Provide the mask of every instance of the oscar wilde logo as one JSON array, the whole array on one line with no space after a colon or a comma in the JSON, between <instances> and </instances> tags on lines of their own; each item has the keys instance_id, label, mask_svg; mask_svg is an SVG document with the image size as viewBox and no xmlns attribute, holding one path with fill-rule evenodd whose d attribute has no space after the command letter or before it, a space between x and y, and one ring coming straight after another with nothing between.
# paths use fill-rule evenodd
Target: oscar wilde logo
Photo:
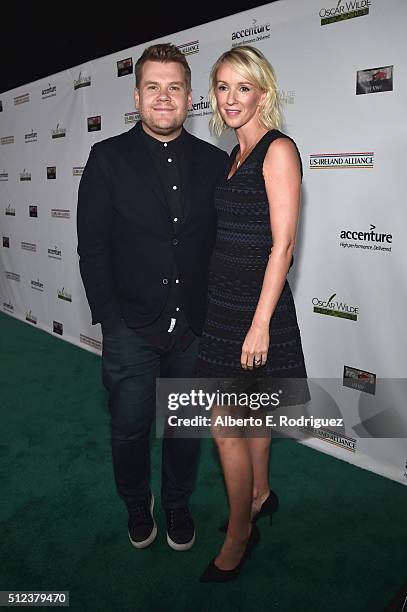
<instances>
[{"instance_id":1,"label":"oscar wilde logo","mask_svg":"<svg viewBox=\"0 0 407 612\"><path fill-rule=\"evenodd\" d=\"M374 162L374 152L365 152L361 153L344 153L310 154L310 163L309 165L310 169L340 169L347 168L345 169L364 168L373 168Z\"/></svg>"},{"instance_id":2,"label":"oscar wilde logo","mask_svg":"<svg viewBox=\"0 0 407 612\"><path fill-rule=\"evenodd\" d=\"M37 205L29 205L29 217L33 218L37 218L38 216L38 209Z\"/></svg>"},{"instance_id":3,"label":"oscar wilde logo","mask_svg":"<svg viewBox=\"0 0 407 612\"><path fill-rule=\"evenodd\" d=\"M77 90L81 88L86 87L91 85L91 77L82 75L82 72L80 72L78 78L74 80L74 90Z\"/></svg>"},{"instance_id":4,"label":"oscar wilde logo","mask_svg":"<svg viewBox=\"0 0 407 612\"><path fill-rule=\"evenodd\" d=\"M38 138L38 133L33 130L30 131L32 132L25 134L24 138L25 142L26 143L37 142Z\"/></svg>"},{"instance_id":5,"label":"oscar wilde logo","mask_svg":"<svg viewBox=\"0 0 407 612\"><path fill-rule=\"evenodd\" d=\"M342 0L338 0L337 5L334 7L320 9L319 14L321 21L321 26L336 22L350 19L358 17L369 15L369 8L372 4L370 0L353 0L346 2L342 2Z\"/></svg>"},{"instance_id":6,"label":"oscar wilde logo","mask_svg":"<svg viewBox=\"0 0 407 612\"><path fill-rule=\"evenodd\" d=\"M44 291L44 285L37 277L37 280L31 280L31 281L30 285L32 289L42 292Z\"/></svg>"},{"instance_id":7,"label":"oscar wilde logo","mask_svg":"<svg viewBox=\"0 0 407 612\"><path fill-rule=\"evenodd\" d=\"M212 112L209 101L201 95L199 102L192 103L191 108L188 112L188 118L200 116L204 116L211 115Z\"/></svg>"},{"instance_id":8,"label":"oscar wilde logo","mask_svg":"<svg viewBox=\"0 0 407 612\"><path fill-rule=\"evenodd\" d=\"M10 246L10 242L9 237L7 237L3 236L3 247L5 248L9 248Z\"/></svg>"},{"instance_id":9,"label":"oscar wilde logo","mask_svg":"<svg viewBox=\"0 0 407 612\"><path fill-rule=\"evenodd\" d=\"M37 317L33 315L31 310L29 310L26 314L26 315L25 319L29 322L36 325L38 321L38 319Z\"/></svg>"},{"instance_id":10,"label":"oscar wilde logo","mask_svg":"<svg viewBox=\"0 0 407 612\"><path fill-rule=\"evenodd\" d=\"M253 24L250 26L236 31L232 33L232 47L253 43L262 40L270 38L271 27L271 23L262 24L258 24L256 19L253 19Z\"/></svg>"},{"instance_id":11,"label":"oscar wilde logo","mask_svg":"<svg viewBox=\"0 0 407 612\"><path fill-rule=\"evenodd\" d=\"M185 55L187 55L199 53L199 40L198 40L179 45L177 45L178 50Z\"/></svg>"},{"instance_id":12,"label":"oscar wilde logo","mask_svg":"<svg viewBox=\"0 0 407 612\"><path fill-rule=\"evenodd\" d=\"M294 104L295 98L295 90L287 90L281 89L283 90L279 90L278 95L279 100L281 104L285 106Z\"/></svg>"},{"instance_id":13,"label":"oscar wilde logo","mask_svg":"<svg viewBox=\"0 0 407 612\"><path fill-rule=\"evenodd\" d=\"M53 259L60 260L62 259L62 252L60 248L55 245L54 247L50 248L48 248L48 257Z\"/></svg>"},{"instance_id":14,"label":"oscar wilde logo","mask_svg":"<svg viewBox=\"0 0 407 612\"><path fill-rule=\"evenodd\" d=\"M133 70L133 61L131 57L121 60L117 61L117 76L120 77L130 74L132 74Z\"/></svg>"},{"instance_id":15,"label":"oscar wilde logo","mask_svg":"<svg viewBox=\"0 0 407 612\"><path fill-rule=\"evenodd\" d=\"M6 137L1 137L0 141L1 145L15 144L14 143L14 136L8 136Z\"/></svg>"},{"instance_id":16,"label":"oscar wilde logo","mask_svg":"<svg viewBox=\"0 0 407 612\"><path fill-rule=\"evenodd\" d=\"M66 137L66 128L60 127L58 123L56 128L52 130L52 139L57 139Z\"/></svg>"},{"instance_id":17,"label":"oscar wilde logo","mask_svg":"<svg viewBox=\"0 0 407 612\"><path fill-rule=\"evenodd\" d=\"M58 290L58 298L65 301L70 302L72 302L72 294L68 293L63 287L61 290Z\"/></svg>"},{"instance_id":18,"label":"oscar wilde logo","mask_svg":"<svg viewBox=\"0 0 407 612\"><path fill-rule=\"evenodd\" d=\"M0 182L3 181L8 181L8 172L5 171L7 170L4 170L0 171Z\"/></svg>"},{"instance_id":19,"label":"oscar wilde logo","mask_svg":"<svg viewBox=\"0 0 407 612\"><path fill-rule=\"evenodd\" d=\"M313 312L319 314L332 316L357 321L360 307L348 305L345 301L334 300L336 293L334 293L326 300L321 300L315 296L312 300L313 308Z\"/></svg>"},{"instance_id":20,"label":"oscar wilde logo","mask_svg":"<svg viewBox=\"0 0 407 612\"><path fill-rule=\"evenodd\" d=\"M5 215L10 216L14 216L16 215L16 211L15 208L12 207L11 203L9 203L5 210Z\"/></svg>"},{"instance_id":21,"label":"oscar wilde logo","mask_svg":"<svg viewBox=\"0 0 407 612\"><path fill-rule=\"evenodd\" d=\"M57 86L50 84L49 82L48 87L42 90L42 98L43 100L46 99L57 96L56 95Z\"/></svg>"},{"instance_id":22,"label":"oscar wilde logo","mask_svg":"<svg viewBox=\"0 0 407 612\"><path fill-rule=\"evenodd\" d=\"M72 168L72 172L73 176L82 176L84 169L83 165L82 167L74 167Z\"/></svg>"},{"instance_id":23,"label":"oscar wilde logo","mask_svg":"<svg viewBox=\"0 0 407 612\"><path fill-rule=\"evenodd\" d=\"M136 111L131 112L125 113L124 118L125 125L126 124L131 124L135 123L141 119L140 114Z\"/></svg>"},{"instance_id":24,"label":"oscar wilde logo","mask_svg":"<svg viewBox=\"0 0 407 612\"><path fill-rule=\"evenodd\" d=\"M31 173L29 172L24 168L23 172L20 173L20 181L31 181Z\"/></svg>"},{"instance_id":25,"label":"oscar wilde logo","mask_svg":"<svg viewBox=\"0 0 407 612\"><path fill-rule=\"evenodd\" d=\"M391 244L392 246L393 235L388 233L378 232L374 231L377 227L370 223L370 231L348 230L345 229L340 231L340 246L344 248L355 248L374 251L378 251L390 253L392 250ZM357 241L355 242L347 242L347 240Z\"/></svg>"},{"instance_id":26,"label":"oscar wilde logo","mask_svg":"<svg viewBox=\"0 0 407 612\"><path fill-rule=\"evenodd\" d=\"M30 95L31 94L27 93L16 97L14 97L14 105L16 106L30 101Z\"/></svg>"}]
</instances>

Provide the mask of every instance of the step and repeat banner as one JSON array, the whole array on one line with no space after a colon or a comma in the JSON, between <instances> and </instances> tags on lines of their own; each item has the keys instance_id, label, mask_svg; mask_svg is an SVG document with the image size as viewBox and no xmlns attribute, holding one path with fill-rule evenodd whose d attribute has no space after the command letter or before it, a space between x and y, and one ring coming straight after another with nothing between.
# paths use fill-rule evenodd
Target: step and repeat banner
<instances>
[{"instance_id":1,"label":"step and repeat banner","mask_svg":"<svg viewBox=\"0 0 407 612\"><path fill-rule=\"evenodd\" d=\"M332 413L345 415L350 428L308 428L307 445L406 484L407 480L407 446L404 417L407 350L405 317L407 244L402 235L406 227L407 57L407 5L404 0L282 0L151 42L174 42L188 58L193 76L193 104L185 128L230 152L236 140L230 131L217 141L209 132L208 78L211 66L223 51L240 44L254 44L268 57L276 71L285 119L284 130L296 140L303 159L302 215L297 240L295 264L289 276L295 297L309 376L314 378L313 399ZM92 144L131 128L138 119L133 103L134 63L148 44L143 44L62 72L0 95L0 295L2 312L93 352L101 353L101 327L91 325L90 314L79 272L75 221L78 184Z\"/></svg>"}]
</instances>

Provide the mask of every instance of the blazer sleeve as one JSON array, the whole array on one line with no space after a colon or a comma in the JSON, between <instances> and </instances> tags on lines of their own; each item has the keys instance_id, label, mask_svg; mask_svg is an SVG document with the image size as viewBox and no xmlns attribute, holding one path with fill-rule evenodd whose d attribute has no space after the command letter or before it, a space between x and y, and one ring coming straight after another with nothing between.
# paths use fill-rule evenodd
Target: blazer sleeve
<instances>
[{"instance_id":1,"label":"blazer sleeve","mask_svg":"<svg viewBox=\"0 0 407 612\"><path fill-rule=\"evenodd\" d=\"M114 295L113 284L111 249L113 218L113 203L107 168L103 153L96 145L92 148L79 185L77 213L77 227L79 263L80 271L85 290L92 315L92 324L120 315L119 303Z\"/></svg>"}]
</instances>

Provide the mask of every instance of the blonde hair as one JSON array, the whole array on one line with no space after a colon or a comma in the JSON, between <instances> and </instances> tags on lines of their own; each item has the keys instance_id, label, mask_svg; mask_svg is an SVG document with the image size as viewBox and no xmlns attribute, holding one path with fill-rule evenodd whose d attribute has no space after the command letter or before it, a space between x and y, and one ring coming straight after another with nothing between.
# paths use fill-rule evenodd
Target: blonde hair
<instances>
[{"instance_id":1,"label":"blonde hair","mask_svg":"<svg viewBox=\"0 0 407 612\"><path fill-rule=\"evenodd\" d=\"M263 54L257 48L247 45L234 48L222 54L212 67L210 75L210 81L209 100L213 111L213 115L210 122L210 129L216 136L220 136L224 130L228 127L224 121L218 109L215 93L217 78L217 73L222 63L227 62L246 79L267 95L259 108L259 123L268 130L281 128L282 117L276 79L274 71L271 65Z\"/></svg>"}]
</instances>

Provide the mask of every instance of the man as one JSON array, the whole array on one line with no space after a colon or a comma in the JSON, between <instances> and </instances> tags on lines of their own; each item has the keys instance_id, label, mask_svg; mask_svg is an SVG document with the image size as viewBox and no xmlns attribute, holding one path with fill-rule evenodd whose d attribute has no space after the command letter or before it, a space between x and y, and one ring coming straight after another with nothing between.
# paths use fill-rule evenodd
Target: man
<instances>
[{"instance_id":1,"label":"man","mask_svg":"<svg viewBox=\"0 0 407 612\"><path fill-rule=\"evenodd\" d=\"M101 322L103 335L103 381L109 393L113 465L117 489L128 509L128 530L131 543L137 548L144 548L155 540L157 529L153 514L154 498L150 489L150 460L149 435L155 412L155 377L190 377L194 375L194 364L205 315L208 268L215 232L214 187L223 174L227 160L226 153L186 132L183 125L192 102L190 69L184 56L173 44L157 44L146 49L135 65L136 82L135 101L141 119L131 130L93 146L80 183L77 222L81 274L92 314L92 324ZM174 550L187 550L194 544L195 528L188 506L197 470L199 439L163 439L161 497L167 520L167 542Z\"/></svg>"}]
</instances>

